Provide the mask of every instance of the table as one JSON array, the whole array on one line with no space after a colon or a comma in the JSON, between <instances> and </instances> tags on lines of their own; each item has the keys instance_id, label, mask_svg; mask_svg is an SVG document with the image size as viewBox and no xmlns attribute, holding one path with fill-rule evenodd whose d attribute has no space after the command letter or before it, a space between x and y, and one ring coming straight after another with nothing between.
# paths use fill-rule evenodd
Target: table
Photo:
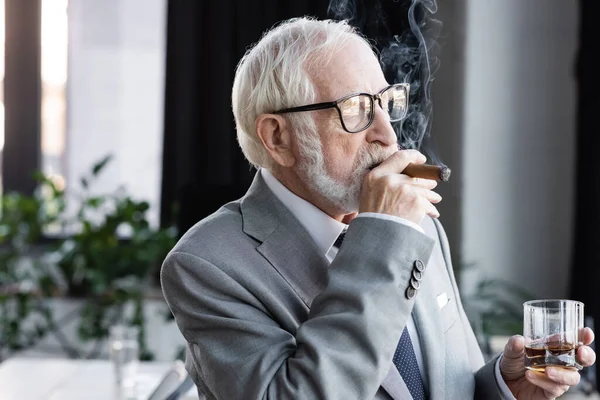
<instances>
[{"instance_id":1,"label":"table","mask_svg":"<svg viewBox=\"0 0 600 400\"><path fill-rule=\"evenodd\" d=\"M169 362L140 362L135 393L125 393L114 384L112 364L107 360L83 360L28 358L11 358L0 364L0 399L5 400L121 400L130 399L145 400L153 391L167 371L172 367L173 363ZM195 387L180 398L182 400L198 400Z\"/></svg>"}]
</instances>

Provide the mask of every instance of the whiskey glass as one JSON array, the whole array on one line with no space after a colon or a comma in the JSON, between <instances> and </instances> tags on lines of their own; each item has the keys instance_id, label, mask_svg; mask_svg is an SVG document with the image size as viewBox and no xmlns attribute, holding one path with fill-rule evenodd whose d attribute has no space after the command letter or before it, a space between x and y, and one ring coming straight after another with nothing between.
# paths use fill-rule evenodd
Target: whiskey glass
<instances>
[{"instance_id":1,"label":"whiskey glass","mask_svg":"<svg viewBox=\"0 0 600 400\"><path fill-rule=\"evenodd\" d=\"M577 301L560 299L550 300L533 300L524 303L524 328L525 350L525 368L543 372L549 366L553 366L581 370L582 366L576 360L577 349L582 345L580 335L584 327L584 303Z\"/></svg>"}]
</instances>

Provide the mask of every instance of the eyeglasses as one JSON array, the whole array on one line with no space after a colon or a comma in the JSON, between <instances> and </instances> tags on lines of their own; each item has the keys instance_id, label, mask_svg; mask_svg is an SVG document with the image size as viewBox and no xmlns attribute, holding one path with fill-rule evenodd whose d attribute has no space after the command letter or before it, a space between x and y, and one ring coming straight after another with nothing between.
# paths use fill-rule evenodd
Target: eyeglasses
<instances>
[{"instance_id":1,"label":"eyeglasses","mask_svg":"<svg viewBox=\"0 0 600 400\"><path fill-rule=\"evenodd\" d=\"M375 101L377 101L382 109L387 115L390 122L396 122L404 118L407 114L410 85L406 83L398 83L385 88L377 94L361 93L355 93L341 98L332 102L326 102L278 110L273 113L278 114L311 111L333 108L337 109L344 130L350 133L356 133L367 129L373 122L375 114Z\"/></svg>"}]
</instances>

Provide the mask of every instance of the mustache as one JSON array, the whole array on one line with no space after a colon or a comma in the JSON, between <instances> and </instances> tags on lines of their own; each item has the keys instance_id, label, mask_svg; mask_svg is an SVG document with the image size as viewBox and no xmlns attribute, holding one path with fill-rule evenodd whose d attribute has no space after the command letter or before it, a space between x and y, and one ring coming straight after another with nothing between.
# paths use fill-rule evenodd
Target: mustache
<instances>
[{"instance_id":1,"label":"mustache","mask_svg":"<svg viewBox=\"0 0 600 400\"><path fill-rule=\"evenodd\" d=\"M369 146L364 148L359 154L357 161L356 170L369 170L376 166L380 164L395 153L399 148L395 146L384 146L380 144L373 144Z\"/></svg>"}]
</instances>

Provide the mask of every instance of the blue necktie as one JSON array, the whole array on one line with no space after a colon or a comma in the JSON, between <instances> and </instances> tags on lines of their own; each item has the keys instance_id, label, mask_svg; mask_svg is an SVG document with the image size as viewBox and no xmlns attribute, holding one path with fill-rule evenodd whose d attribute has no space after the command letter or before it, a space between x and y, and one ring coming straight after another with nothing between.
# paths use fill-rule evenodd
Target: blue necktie
<instances>
[{"instance_id":1,"label":"blue necktie","mask_svg":"<svg viewBox=\"0 0 600 400\"><path fill-rule=\"evenodd\" d=\"M405 326L395 352L393 359L394 364L400 373L414 400L426 400L425 390L423 381L421 377L410 335L406 327ZM347 230L343 230L338 237L333 246L339 249L344 239Z\"/></svg>"},{"instance_id":2,"label":"blue necktie","mask_svg":"<svg viewBox=\"0 0 600 400\"><path fill-rule=\"evenodd\" d=\"M393 361L407 386L414 400L425 400L426 398L424 385L417 362L409 332L405 326L394 355Z\"/></svg>"}]
</instances>

